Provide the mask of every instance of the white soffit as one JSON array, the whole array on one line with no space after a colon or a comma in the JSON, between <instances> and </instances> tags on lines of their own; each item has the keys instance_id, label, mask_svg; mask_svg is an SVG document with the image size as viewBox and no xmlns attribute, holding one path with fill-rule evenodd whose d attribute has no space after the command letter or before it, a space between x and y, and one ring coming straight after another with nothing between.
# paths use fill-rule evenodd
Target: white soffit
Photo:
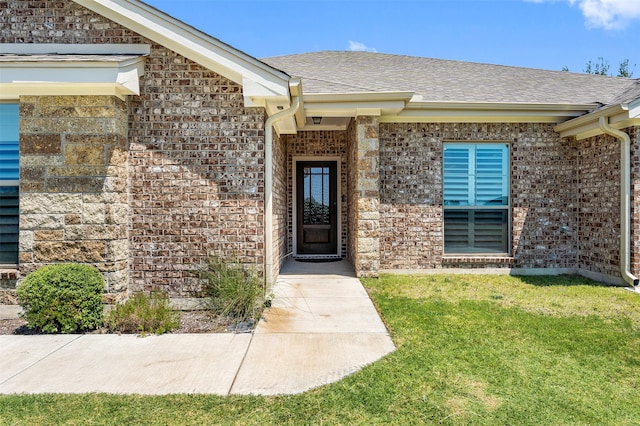
<instances>
[{"instance_id":1,"label":"white soffit","mask_svg":"<svg viewBox=\"0 0 640 426\"><path fill-rule=\"evenodd\" d=\"M369 115L378 116L381 123L457 122L489 122L558 123L581 116L596 108L597 104L543 104L509 103L439 102L424 102L420 96L413 96L413 92L369 92L349 94L306 94L304 108L306 117L354 117L360 115ZM314 128L307 121L307 129Z\"/></svg>"},{"instance_id":2,"label":"white soffit","mask_svg":"<svg viewBox=\"0 0 640 426\"><path fill-rule=\"evenodd\" d=\"M247 106L264 106L263 97L289 97L288 84L289 76L221 42L154 8L136 0L72 0L81 5L137 33L188 58L205 67L243 86Z\"/></svg>"},{"instance_id":3,"label":"white soffit","mask_svg":"<svg viewBox=\"0 0 640 426\"><path fill-rule=\"evenodd\" d=\"M597 105L591 104L580 105L572 104L541 104L511 103L484 103L462 102L411 102L407 107L397 115L381 117L380 122L517 122L557 123L580 116L594 109Z\"/></svg>"},{"instance_id":4,"label":"white soffit","mask_svg":"<svg viewBox=\"0 0 640 426\"><path fill-rule=\"evenodd\" d=\"M105 55L75 54L71 55L59 54L54 55L46 54L14 55L5 53L0 56L0 99L13 99L22 95L113 95L123 98L127 95L139 95L139 79L144 73L144 57L137 55Z\"/></svg>"},{"instance_id":5,"label":"white soffit","mask_svg":"<svg viewBox=\"0 0 640 426\"><path fill-rule=\"evenodd\" d=\"M364 93L341 94L305 94L304 111L306 117L344 117L367 116L376 116L395 115L400 113L407 105L413 96L413 92L362 92Z\"/></svg>"}]
</instances>

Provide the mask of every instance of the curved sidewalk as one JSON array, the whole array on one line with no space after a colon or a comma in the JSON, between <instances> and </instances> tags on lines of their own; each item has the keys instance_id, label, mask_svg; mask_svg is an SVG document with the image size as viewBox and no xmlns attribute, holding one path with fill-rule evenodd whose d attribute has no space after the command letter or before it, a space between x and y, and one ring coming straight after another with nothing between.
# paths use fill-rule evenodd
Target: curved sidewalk
<instances>
[{"instance_id":1,"label":"curved sidewalk","mask_svg":"<svg viewBox=\"0 0 640 426\"><path fill-rule=\"evenodd\" d=\"M252 394L267 395L299 393L324 384L334 382L393 351L394 346L372 303L348 262L308 263L288 261L274 285L272 307L266 310L252 334L172 334L140 338L132 335L84 335L0 336L0 393L80 393L99 392L129 394Z\"/></svg>"}]
</instances>

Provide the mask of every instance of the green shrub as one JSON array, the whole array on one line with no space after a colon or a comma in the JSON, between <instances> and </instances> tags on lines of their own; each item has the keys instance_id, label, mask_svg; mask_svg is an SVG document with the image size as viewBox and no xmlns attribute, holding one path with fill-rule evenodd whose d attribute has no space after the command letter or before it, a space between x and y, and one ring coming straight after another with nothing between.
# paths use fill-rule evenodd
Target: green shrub
<instances>
[{"instance_id":1,"label":"green shrub","mask_svg":"<svg viewBox=\"0 0 640 426\"><path fill-rule=\"evenodd\" d=\"M124 303L116 305L113 310L108 313L105 323L109 331L122 333L161 334L172 331L180 326L180 317L179 312L170 307L167 295L163 292L155 291L150 294L138 293Z\"/></svg>"},{"instance_id":2,"label":"green shrub","mask_svg":"<svg viewBox=\"0 0 640 426\"><path fill-rule=\"evenodd\" d=\"M204 268L200 271L200 275L205 281L203 288L205 295L209 300L209 306L213 314L225 316L237 321L243 321L259 318L260 310L259 301L263 292L262 282L255 272L245 268L240 263L227 261L219 257L210 257Z\"/></svg>"},{"instance_id":3,"label":"green shrub","mask_svg":"<svg viewBox=\"0 0 640 426\"><path fill-rule=\"evenodd\" d=\"M95 268L88 265L76 264L55 264L42 267L31 273L21 282L16 291L19 302L23 309L23 317L27 322L27 327L31 329L37 329L45 333L71 333L97 329L102 323L103 304L102 299L102 293L104 286L104 279L101 273Z\"/></svg>"}]
</instances>

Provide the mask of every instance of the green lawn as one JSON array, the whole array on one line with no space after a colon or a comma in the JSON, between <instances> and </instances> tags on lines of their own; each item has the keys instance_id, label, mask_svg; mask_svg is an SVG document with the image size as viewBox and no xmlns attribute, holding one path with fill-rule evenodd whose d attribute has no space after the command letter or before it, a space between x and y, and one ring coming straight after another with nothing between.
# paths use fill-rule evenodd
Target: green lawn
<instances>
[{"instance_id":1,"label":"green lawn","mask_svg":"<svg viewBox=\"0 0 640 426\"><path fill-rule=\"evenodd\" d=\"M60 395L0 396L0 424L239 424L353 424L604 425L636 425L640 423L640 296L619 288L600 287L585 279L570 277L539 277L469 276L384 277L364 281L390 330L398 349L387 357L338 383L295 396L277 397L225 397L188 395L159 397L96 395L64 396Z\"/></svg>"}]
</instances>

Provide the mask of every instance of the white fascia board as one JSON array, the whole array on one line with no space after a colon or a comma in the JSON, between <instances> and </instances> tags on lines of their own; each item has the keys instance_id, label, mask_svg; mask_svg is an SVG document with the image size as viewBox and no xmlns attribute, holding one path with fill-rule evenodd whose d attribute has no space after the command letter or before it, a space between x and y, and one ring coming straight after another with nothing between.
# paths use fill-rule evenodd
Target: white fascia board
<instances>
[{"instance_id":1,"label":"white fascia board","mask_svg":"<svg viewBox=\"0 0 640 426\"><path fill-rule=\"evenodd\" d=\"M126 96L132 94L128 89L120 85L103 83L99 84L95 83L61 83L39 82L30 82L28 83L0 83L0 100L17 99L21 96L72 96L76 95L81 96L116 96L124 100Z\"/></svg>"},{"instance_id":2,"label":"white fascia board","mask_svg":"<svg viewBox=\"0 0 640 426\"><path fill-rule=\"evenodd\" d=\"M244 94L249 98L253 96L260 97L273 95L278 96L288 95L288 84L289 76L221 42L154 8L136 0L73 0L74 2L126 27L135 32L241 85L250 81L256 83L248 88L249 92ZM256 90L260 93L253 94L251 90ZM258 85L262 88L257 90Z\"/></svg>"},{"instance_id":3,"label":"white fascia board","mask_svg":"<svg viewBox=\"0 0 640 426\"><path fill-rule=\"evenodd\" d=\"M597 107L597 104L571 104L522 103L488 102L412 102L408 105L408 109L417 110L447 110L472 110L476 111L480 110L499 111L539 111L546 112L550 111L559 112L572 112L579 111L583 114L587 111L591 111Z\"/></svg>"},{"instance_id":4,"label":"white fascia board","mask_svg":"<svg viewBox=\"0 0 640 426\"><path fill-rule=\"evenodd\" d=\"M110 61L106 62L95 61L79 62L54 61L50 62L2 62L2 71L0 75L0 86L2 95L40 95L91 94L107 94L119 96L140 95L139 80L144 73L144 60L141 56L133 59L117 62ZM97 92L92 91L93 86Z\"/></svg>"},{"instance_id":5,"label":"white fascia board","mask_svg":"<svg viewBox=\"0 0 640 426\"><path fill-rule=\"evenodd\" d=\"M630 118L635 119L636 119L640 118L640 98L629 103L629 114Z\"/></svg>"},{"instance_id":6,"label":"white fascia board","mask_svg":"<svg viewBox=\"0 0 640 426\"><path fill-rule=\"evenodd\" d=\"M327 117L354 117L360 115L364 115L379 116L399 113L405 106L404 101L368 102L329 102L317 103L310 100L307 95L304 107L306 116Z\"/></svg>"},{"instance_id":7,"label":"white fascia board","mask_svg":"<svg viewBox=\"0 0 640 426\"><path fill-rule=\"evenodd\" d=\"M515 103L489 103L467 102L411 102L405 109L395 116L386 116L381 118L380 122L491 122L556 123L580 116L595 108L596 104L537 104Z\"/></svg>"},{"instance_id":8,"label":"white fascia board","mask_svg":"<svg viewBox=\"0 0 640 426\"><path fill-rule=\"evenodd\" d=\"M150 45L146 44L69 44L47 43L0 43L0 54L44 55L51 54L65 55L69 54L80 55L137 55L148 56L150 53Z\"/></svg>"},{"instance_id":9,"label":"white fascia board","mask_svg":"<svg viewBox=\"0 0 640 426\"><path fill-rule=\"evenodd\" d=\"M401 101L407 103L413 98L415 92L404 91L399 92L359 92L343 94L335 93L327 93L305 94L305 97L308 102L321 103L343 103L368 102Z\"/></svg>"},{"instance_id":10,"label":"white fascia board","mask_svg":"<svg viewBox=\"0 0 640 426\"><path fill-rule=\"evenodd\" d=\"M553 129L563 137L575 137L579 140L598 135L603 133L600 128L599 121L600 117L609 117L609 125L615 129L622 129L633 125L628 104L616 104L598 110L593 112L560 124Z\"/></svg>"},{"instance_id":11,"label":"white fascia board","mask_svg":"<svg viewBox=\"0 0 640 426\"><path fill-rule=\"evenodd\" d=\"M413 96L414 92L362 92L358 93L338 94L331 93L305 94L304 111L306 116L325 117L354 117L359 115L364 116L380 116L393 114L397 114L404 109Z\"/></svg>"}]
</instances>

